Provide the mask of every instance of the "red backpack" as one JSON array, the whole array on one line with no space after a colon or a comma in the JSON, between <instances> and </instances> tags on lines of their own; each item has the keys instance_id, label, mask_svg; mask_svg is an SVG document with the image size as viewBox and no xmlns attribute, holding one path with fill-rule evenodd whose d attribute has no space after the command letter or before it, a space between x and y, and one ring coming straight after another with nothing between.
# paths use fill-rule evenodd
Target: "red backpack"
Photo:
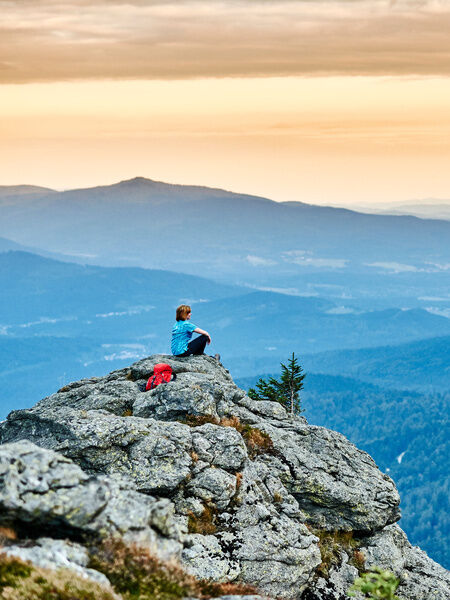
<instances>
[{"instance_id":1,"label":"red backpack","mask_svg":"<svg viewBox=\"0 0 450 600\"><path fill-rule=\"evenodd\" d=\"M172 369L170 365L165 363L157 363L154 367L153 375L150 376L147 382L146 391L152 390L157 386L163 383L167 383L172 380Z\"/></svg>"}]
</instances>

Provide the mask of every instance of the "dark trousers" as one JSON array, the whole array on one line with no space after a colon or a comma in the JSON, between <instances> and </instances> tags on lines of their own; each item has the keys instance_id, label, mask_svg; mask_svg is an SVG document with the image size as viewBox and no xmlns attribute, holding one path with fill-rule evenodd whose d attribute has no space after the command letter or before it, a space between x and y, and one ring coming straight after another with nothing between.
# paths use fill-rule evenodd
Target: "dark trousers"
<instances>
[{"instance_id":1,"label":"dark trousers","mask_svg":"<svg viewBox=\"0 0 450 600\"><path fill-rule=\"evenodd\" d=\"M204 354L204 350L208 339L205 335L202 334L192 340L188 344L188 349L182 354L177 356L186 357L192 355L200 355Z\"/></svg>"}]
</instances>

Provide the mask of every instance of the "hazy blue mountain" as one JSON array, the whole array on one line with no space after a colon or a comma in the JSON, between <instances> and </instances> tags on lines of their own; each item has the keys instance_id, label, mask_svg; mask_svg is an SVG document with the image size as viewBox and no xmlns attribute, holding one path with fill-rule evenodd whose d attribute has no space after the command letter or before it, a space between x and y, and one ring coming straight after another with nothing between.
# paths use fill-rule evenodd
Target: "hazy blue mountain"
<instances>
[{"instance_id":1,"label":"hazy blue mountain","mask_svg":"<svg viewBox=\"0 0 450 600\"><path fill-rule=\"evenodd\" d=\"M398 343L450 333L450 319L420 309L404 310L396 308L358 313L334 313L335 308L322 299L290 297L270 292L256 292L244 297L232 297L202 304L196 307L196 318L199 322L210 323L215 332L215 339L219 347L229 356L230 368L234 369L237 376L245 374L239 369L247 369L246 373L255 371L254 361L265 355L270 360L276 361L294 350L300 354L318 352L322 349L358 348L366 346L380 346L388 340Z\"/></svg>"},{"instance_id":2,"label":"hazy blue mountain","mask_svg":"<svg viewBox=\"0 0 450 600\"><path fill-rule=\"evenodd\" d=\"M98 372L94 365L89 364L92 357L101 355L101 345L98 341L82 339L66 338L57 338L49 336L15 337L0 335L0 420L4 419L9 412L14 409L31 407L39 399L48 395L66 383L85 377L104 374L105 368L104 364ZM116 366L113 362L111 369ZM102 354L107 354L105 349Z\"/></svg>"},{"instance_id":3,"label":"hazy blue mountain","mask_svg":"<svg viewBox=\"0 0 450 600\"><path fill-rule=\"evenodd\" d=\"M176 306L183 301L193 305L193 322L211 332L213 343L208 353L221 352L223 361L236 377L274 369L294 350L300 355L332 349L380 346L386 339L402 341L416 340L450 332L450 320L420 309L406 310L394 309L363 312L341 313L330 300L316 297L299 297L220 284L206 279L172 272L134 268L108 268L65 263L22 252L0 252L0 321L1 393L4 413L10 408L32 403L55 390L55 382L63 378L64 382L106 372L149 354L170 352L170 332ZM377 369L389 369L385 384L397 384L410 373L411 382L436 373L441 386L445 386L445 376L438 372L446 366L444 341L421 342L411 346L409 353L403 348L381 348L347 351L345 361L338 352L308 356L311 366L338 369L340 361L351 373L377 377ZM33 381L33 387L16 387L16 374ZM420 365L421 355L428 362L428 371Z\"/></svg>"},{"instance_id":4,"label":"hazy blue mountain","mask_svg":"<svg viewBox=\"0 0 450 600\"><path fill-rule=\"evenodd\" d=\"M16 200L20 197L27 197L27 199L34 197L40 197L56 192L53 189L45 187L30 185L9 185L11 186L0 185L0 206L2 206L4 199L9 198L15 198Z\"/></svg>"},{"instance_id":5,"label":"hazy blue mountain","mask_svg":"<svg viewBox=\"0 0 450 600\"><path fill-rule=\"evenodd\" d=\"M196 301L217 299L246 292L242 288L224 285L203 278L164 271L135 268L107 268L66 263L23 252L0 253L0 285L2 292L0 299L0 312L2 325L20 325L38 319L57 320L62 323L69 322L75 318L96 317L106 319L109 313L123 313L114 316L131 316L149 312L155 309L173 311L173 306L184 300Z\"/></svg>"},{"instance_id":6,"label":"hazy blue mountain","mask_svg":"<svg viewBox=\"0 0 450 600\"><path fill-rule=\"evenodd\" d=\"M317 374L308 372L302 394L302 402L306 417L310 423L327 427L341 432L359 447L370 453L380 468L388 473L395 481L402 497L402 525L412 543L420 545L431 557L445 566L450 567L450 520L449 516L450 478L448 463L450 452L450 420L448 416L450 393L426 395L411 391L388 390L351 378ZM245 389L255 384L259 377L240 378L235 382ZM279 370L270 374L279 377Z\"/></svg>"},{"instance_id":7,"label":"hazy blue mountain","mask_svg":"<svg viewBox=\"0 0 450 600\"><path fill-rule=\"evenodd\" d=\"M13 241L2 237L0 237L0 252L6 252L11 250L16 251L28 251L25 246L24 246Z\"/></svg>"},{"instance_id":8,"label":"hazy blue mountain","mask_svg":"<svg viewBox=\"0 0 450 600\"><path fill-rule=\"evenodd\" d=\"M370 212L381 214L402 215L406 214L416 216L421 218L450 220L450 201L439 201L431 199L419 202L401 203L396 203L382 209L374 207Z\"/></svg>"},{"instance_id":9,"label":"hazy blue mountain","mask_svg":"<svg viewBox=\"0 0 450 600\"><path fill-rule=\"evenodd\" d=\"M394 296L414 298L425 294L434 295L450 280L450 274L445 266L450 262L450 222L403 216L370 215L343 209L308 205L300 202L277 203L265 198L232 193L221 190L191 186L170 185L140 178L113 185L50 194L39 199L19 196L16 202L0 206L0 234L24 244L79 257L88 262L105 265L131 265L180 271L230 282L269 287L288 287L300 292L332 296L379 297L388 298Z\"/></svg>"},{"instance_id":10,"label":"hazy blue mountain","mask_svg":"<svg viewBox=\"0 0 450 600\"><path fill-rule=\"evenodd\" d=\"M0 237L0 253L12 251L21 251L39 255L57 260L63 261L74 262L75 258L74 257L66 256L59 254L50 252L37 248L20 244L12 240L6 238Z\"/></svg>"},{"instance_id":11,"label":"hazy blue mountain","mask_svg":"<svg viewBox=\"0 0 450 600\"><path fill-rule=\"evenodd\" d=\"M401 389L420 390L424 392L450 391L450 336L443 336L400 345L393 345L370 348L360 348L356 350L341 350L302 356L302 363L306 370L316 373L324 373L332 375L343 375L385 387L391 387Z\"/></svg>"},{"instance_id":12,"label":"hazy blue mountain","mask_svg":"<svg viewBox=\"0 0 450 600\"><path fill-rule=\"evenodd\" d=\"M258 364L253 361L264 357L275 362L293 350L301 354L337 349L381 345L388 339L398 343L450 333L450 319L420 309L404 310L397 308L364 312L342 312L331 300L315 297L290 296L273 292L254 291L234 286L228 286L201 278L172 272L131 268L107 268L64 263L21 252L0 253L0 284L3 293L0 298L0 331L12 336L39 335L86 337L110 343L134 343L151 334L153 342L152 352L167 351L169 334L175 308L181 301L195 305L193 322L208 329L213 336L214 348L230 361L230 367L236 370L236 375L241 375L239 364L246 366L245 374L257 371Z\"/></svg>"}]
</instances>

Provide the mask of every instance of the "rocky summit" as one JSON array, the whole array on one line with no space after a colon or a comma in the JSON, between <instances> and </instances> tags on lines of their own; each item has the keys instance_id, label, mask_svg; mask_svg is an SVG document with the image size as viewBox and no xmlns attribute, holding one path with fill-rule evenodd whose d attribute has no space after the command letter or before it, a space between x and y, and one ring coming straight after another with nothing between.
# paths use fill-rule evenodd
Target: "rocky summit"
<instances>
[{"instance_id":1,"label":"rocky summit","mask_svg":"<svg viewBox=\"0 0 450 600\"><path fill-rule=\"evenodd\" d=\"M378 469L372 458L338 433L308 424L303 417L289 415L279 403L252 400L236 386L227 370L215 360L207 356L182 358L155 355L101 378L88 379L69 384L30 409L13 411L0 426L0 525L16 530L15 539L4 540L2 552L46 569L64 567L106 586L109 579L89 563L89 544L95 539L117 538L146 547L162 560L176 560L196 579L249 584L265 597L311 600L348 600L347 592L358 574L376 565L393 572L401 581L396 595L405 600L449 600L450 574L409 541L398 526L400 497L392 480ZM144 393L145 383L158 362L170 363L177 379Z\"/></svg>"}]
</instances>

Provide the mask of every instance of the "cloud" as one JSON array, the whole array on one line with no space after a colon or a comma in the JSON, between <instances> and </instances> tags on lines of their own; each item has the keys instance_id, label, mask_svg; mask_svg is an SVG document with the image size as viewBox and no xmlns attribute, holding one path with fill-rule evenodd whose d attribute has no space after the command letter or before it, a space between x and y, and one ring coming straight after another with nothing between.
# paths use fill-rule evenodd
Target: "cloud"
<instances>
[{"instance_id":1,"label":"cloud","mask_svg":"<svg viewBox=\"0 0 450 600\"><path fill-rule=\"evenodd\" d=\"M253 255L247 255L246 260L250 265L255 266L272 266L277 264L276 261Z\"/></svg>"},{"instance_id":2,"label":"cloud","mask_svg":"<svg viewBox=\"0 0 450 600\"><path fill-rule=\"evenodd\" d=\"M409 272L416 272L420 270L416 266L410 265L394 262L375 262L373 263L366 263L366 266L373 267L382 268L380 269L385 269L394 273Z\"/></svg>"},{"instance_id":3,"label":"cloud","mask_svg":"<svg viewBox=\"0 0 450 600\"><path fill-rule=\"evenodd\" d=\"M430 271L445 271L450 270L450 263L443 263L445 264L440 263L429 262L425 263L428 264L432 265L433 269L430 269Z\"/></svg>"},{"instance_id":4,"label":"cloud","mask_svg":"<svg viewBox=\"0 0 450 600\"><path fill-rule=\"evenodd\" d=\"M103 344L101 348L107 349L111 349L116 350L110 354L108 354L103 356L103 360L107 361L120 360L137 360L143 358L149 354L149 350L145 345L139 344L120 344L116 345L110 344Z\"/></svg>"},{"instance_id":5,"label":"cloud","mask_svg":"<svg viewBox=\"0 0 450 600\"><path fill-rule=\"evenodd\" d=\"M339 306L328 310L326 313L329 314L344 315L349 314L356 313L356 310L352 308L343 306Z\"/></svg>"},{"instance_id":6,"label":"cloud","mask_svg":"<svg viewBox=\"0 0 450 600\"><path fill-rule=\"evenodd\" d=\"M296 256L298 257L285 258L286 262L302 266L307 266L329 268L345 268L349 261L346 259L324 258L314 258L303 256Z\"/></svg>"},{"instance_id":7,"label":"cloud","mask_svg":"<svg viewBox=\"0 0 450 600\"><path fill-rule=\"evenodd\" d=\"M238 0L163 1L74 0L70 1L34 0L0 1L2 20L0 31L0 81L6 83L106 78L119 79L169 79L215 77L255 77L297 75L448 75L450 70L450 8L445 0L397 0L345 0L290 1Z\"/></svg>"},{"instance_id":8,"label":"cloud","mask_svg":"<svg viewBox=\"0 0 450 600\"><path fill-rule=\"evenodd\" d=\"M206 303L210 301L209 299L201 298L197 299L193 298L182 298L178 300L178 304L185 304L190 306L199 303Z\"/></svg>"},{"instance_id":9,"label":"cloud","mask_svg":"<svg viewBox=\"0 0 450 600\"><path fill-rule=\"evenodd\" d=\"M17 327L22 328L28 328L41 325L50 324L56 324L56 323L72 321L77 320L77 317L73 316L67 316L69 317L54 318L44 317L40 317L39 320L18 324ZM7 326L10 327L12 326Z\"/></svg>"},{"instance_id":10,"label":"cloud","mask_svg":"<svg viewBox=\"0 0 450 600\"><path fill-rule=\"evenodd\" d=\"M425 310L430 313L436 315L445 317L450 319L450 308L442 308L430 307L426 307Z\"/></svg>"},{"instance_id":11,"label":"cloud","mask_svg":"<svg viewBox=\"0 0 450 600\"><path fill-rule=\"evenodd\" d=\"M106 318L126 316L131 316L144 313L142 312L147 312L155 308L154 306L140 306L128 309L124 311L114 311L106 313L100 313L95 315L95 317L100 318Z\"/></svg>"},{"instance_id":12,"label":"cloud","mask_svg":"<svg viewBox=\"0 0 450 600\"><path fill-rule=\"evenodd\" d=\"M293 287L289 288L280 287L252 286L247 287L252 287L261 291L265 291L292 296L305 296L306 294L300 293L298 289ZM307 295L310 296L310 294Z\"/></svg>"}]
</instances>

